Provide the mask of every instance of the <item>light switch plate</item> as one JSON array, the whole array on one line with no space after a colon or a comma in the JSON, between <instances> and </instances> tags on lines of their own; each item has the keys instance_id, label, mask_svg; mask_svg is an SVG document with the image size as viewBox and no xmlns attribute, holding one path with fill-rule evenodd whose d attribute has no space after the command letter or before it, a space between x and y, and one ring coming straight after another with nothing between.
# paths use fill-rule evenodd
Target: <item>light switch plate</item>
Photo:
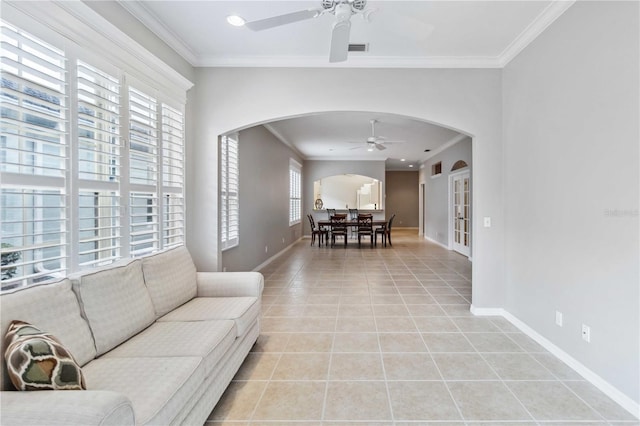
<instances>
[{"instance_id":1,"label":"light switch plate","mask_svg":"<svg viewBox=\"0 0 640 426\"><path fill-rule=\"evenodd\" d=\"M484 217L484 227L491 227L491 217Z\"/></svg>"}]
</instances>

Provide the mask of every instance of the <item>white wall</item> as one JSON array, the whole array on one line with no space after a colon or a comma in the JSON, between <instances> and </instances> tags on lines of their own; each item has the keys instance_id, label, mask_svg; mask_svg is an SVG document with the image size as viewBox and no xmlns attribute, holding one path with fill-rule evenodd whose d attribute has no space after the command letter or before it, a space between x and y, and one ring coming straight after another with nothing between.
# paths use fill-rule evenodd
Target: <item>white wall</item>
<instances>
[{"instance_id":1,"label":"white wall","mask_svg":"<svg viewBox=\"0 0 640 426\"><path fill-rule=\"evenodd\" d=\"M500 307L504 305L504 245L502 167L496 167L502 160L501 122L502 118L501 70L483 69L326 69L208 68L196 70L196 90L193 107L195 128L189 142L192 149L188 156L188 165L191 171L188 183L192 200L188 205L188 244L201 271L219 269L218 222L211 220L217 211L218 178L217 173L218 155L217 136L229 131L280 118L325 111L367 111L399 114L435 123L473 135L474 149L475 217L492 216L493 228L482 228L476 224L474 236L473 301L479 307ZM305 184L305 205L307 210L312 209L312 180L310 185Z\"/></svg>"},{"instance_id":2,"label":"white wall","mask_svg":"<svg viewBox=\"0 0 640 426\"><path fill-rule=\"evenodd\" d=\"M308 160L304 162L303 173L303 212L305 216L309 213L313 215L316 221L329 219L325 211L314 211L314 181L328 177L347 173L365 176L376 179L383 183L383 194L384 192L385 161L335 161L313 160ZM307 220L304 224L304 235L311 235L310 226ZM341 209L346 211L344 205ZM378 215L374 218L377 218L382 215Z\"/></svg>"},{"instance_id":3,"label":"white wall","mask_svg":"<svg viewBox=\"0 0 640 426\"><path fill-rule=\"evenodd\" d=\"M222 267L229 271L241 271L252 270L302 237L302 222L289 227L289 160L292 158L302 165L302 160L288 147L283 144L262 126L258 126L239 132L239 212L239 245L222 252L221 261ZM304 213L301 219L306 219Z\"/></svg>"},{"instance_id":4,"label":"white wall","mask_svg":"<svg viewBox=\"0 0 640 426\"><path fill-rule=\"evenodd\" d=\"M504 121L506 193L506 276L508 288L507 310L635 401L640 402L640 337L639 214L639 74L639 2L577 2L504 69ZM581 341L581 324L591 326L591 344ZM564 314L564 327L557 327L554 322L556 309Z\"/></svg>"},{"instance_id":5,"label":"white wall","mask_svg":"<svg viewBox=\"0 0 640 426\"><path fill-rule=\"evenodd\" d=\"M347 180L344 174L340 174L323 178L318 181L321 189L320 193L324 208L341 209L354 208L358 208L358 191L362 189L365 184L371 184L372 180L370 177L350 174Z\"/></svg>"}]
</instances>

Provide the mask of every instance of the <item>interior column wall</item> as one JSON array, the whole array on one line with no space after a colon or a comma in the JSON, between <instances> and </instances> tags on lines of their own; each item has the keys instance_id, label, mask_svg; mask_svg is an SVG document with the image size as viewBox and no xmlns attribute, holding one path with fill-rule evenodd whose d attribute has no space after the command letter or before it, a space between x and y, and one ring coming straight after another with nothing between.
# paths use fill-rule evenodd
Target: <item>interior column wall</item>
<instances>
[{"instance_id":1,"label":"interior column wall","mask_svg":"<svg viewBox=\"0 0 640 426\"><path fill-rule=\"evenodd\" d=\"M637 403L640 399L640 361L639 184L640 96L639 77L640 28L638 2L577 2L504 69L504 123L506 184L506 276L508 287L507 310ZM582 324L591 327L591 344L582 339ZM561 328L555 324L555 311L563 312L564 323Z\"/></svg>"},{"instance_id":2,"label":"interior column wall","mask_svg":"<svg viewBox=\"0 0 640 426\"><path fill-rule=\"evenodd\" d=\"M188 184L190 189L188 245L200 270L218 270L220 266L220 253L217 243L219 223L214 219L217 213L218 165L217 137L223 133L282 118L318 112L335 111L362 111L385 112L421 119L473 135L474 147L474 209L477 217L492 216L492 228L473 227L475 247L473 275L473 302L478 307L502 307L504 302L504 261L503 180L501 164L502 158L501 122L502 118L501 69L369 69L364 72L360 69L254 68L202 68L196 70L196 93L193 106L195 129L190 142L191 152L187 159L192 170Z\"/></svg>"}]
</instances>

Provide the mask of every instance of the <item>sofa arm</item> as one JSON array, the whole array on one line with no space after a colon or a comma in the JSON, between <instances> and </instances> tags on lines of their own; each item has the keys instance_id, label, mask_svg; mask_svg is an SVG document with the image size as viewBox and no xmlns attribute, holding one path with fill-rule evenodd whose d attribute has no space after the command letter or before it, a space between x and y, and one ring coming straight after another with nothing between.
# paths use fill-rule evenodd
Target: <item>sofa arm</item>
<instances>
[{"instance_id":1,"label":"sofa arm","mask_svg":"<svg viewBox=\"0 0 640 426\"><path fill-rule=\"evenodd\" d=\"M110 391L74 390L61 390L57 391L1 391L0 396L0 423L4 426L13 425L54 426L93 425L106 426L135 425L135 418L133 408L130 400L122 394Z\"/></svg>"},{"instance_id":2,"label":"sofa arm","mask_svg":"<svg viewBox=\"0 0 640 426\"><path fill-rule=\"evenodd\" d=\"M261 297L262 292L264 285L264 279L262 274L257 272L197 272L197 297L241 297L246 296Z\"/></svg>"}]
</instances>

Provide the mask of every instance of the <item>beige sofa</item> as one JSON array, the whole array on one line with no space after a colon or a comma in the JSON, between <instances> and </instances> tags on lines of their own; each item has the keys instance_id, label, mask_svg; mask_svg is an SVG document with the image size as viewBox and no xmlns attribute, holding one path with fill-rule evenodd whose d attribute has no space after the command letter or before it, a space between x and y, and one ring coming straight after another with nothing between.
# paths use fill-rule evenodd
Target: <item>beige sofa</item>
<instances>
[{"instance_id":1,"label":"beige sofa","mask_svg":"<svg viewBox=\"0 0 640 426\"><path fill-rule=\"evenodd\" d=\"M128 259L102 269L85 272L52 284L34 286L0 296L2 341L11 320L22 320L54 335L72 354L82 369L88 390L15 391L9 379L3 357L0 400L0 425L136 425L203 424L258 337L263 276L255 272L213 273L197 272L186 247L179 247L139 259ZM6 351L2 342L2 355Z\"/></svg>"}]
</instances>

